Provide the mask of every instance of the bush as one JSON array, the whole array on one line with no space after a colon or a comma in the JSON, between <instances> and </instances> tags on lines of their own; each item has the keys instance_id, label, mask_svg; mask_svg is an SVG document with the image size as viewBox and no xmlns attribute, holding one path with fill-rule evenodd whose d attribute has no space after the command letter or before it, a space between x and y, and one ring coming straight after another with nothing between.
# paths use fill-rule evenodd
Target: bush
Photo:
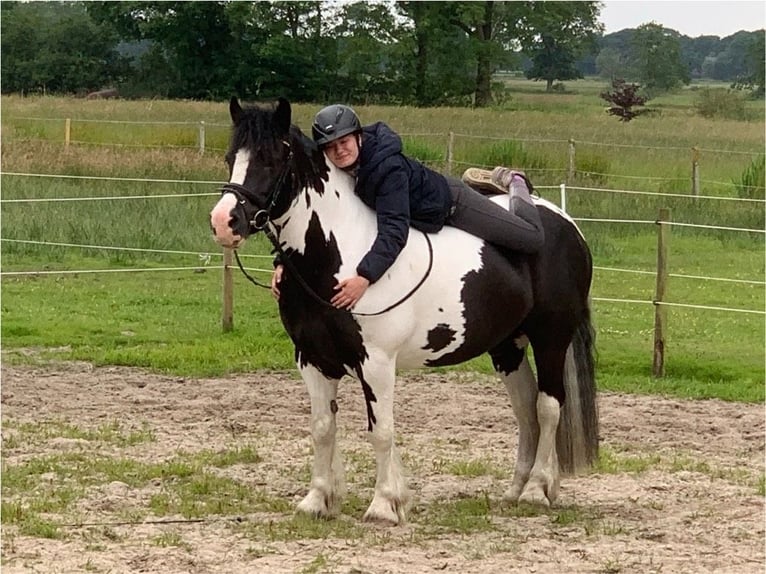
<instances>
[{"instance_id":1,"label":"bush","mask_svg":"<svg viewBox=\"0 0 766 574\"><path fill-rule=\"evenodd\" d=\"M706 88L700 92L695 107L698 114L707 118L720 118L738 120L745 120L747 117L744 99L741 94L731 90L717 89Z\"/></svg>"},{"instance_id":2,"label":"bush","mask_svg":"<svg viewBox=\"0 0 766 574\"><path fill-rule=\"evenodd\" d=\"M741 176L739 181L733 181L736 186L738 196L742 198L751 199L764 199L765 191L765 172L766 156L761 156L752 160L750 165L744 171Z\"/></svg>"}]
</instances>

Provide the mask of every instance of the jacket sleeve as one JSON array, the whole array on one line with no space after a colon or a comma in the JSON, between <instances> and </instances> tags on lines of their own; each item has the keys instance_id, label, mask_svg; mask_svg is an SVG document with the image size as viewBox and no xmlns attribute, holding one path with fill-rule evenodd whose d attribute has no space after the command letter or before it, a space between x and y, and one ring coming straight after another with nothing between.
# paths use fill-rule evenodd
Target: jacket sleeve
<instances>
[{"instance_id":1,"label":"jacket sleeve","mask_svg":"<svg viewBox=\"0 0 766 574\"><path fill-rule=\"evenodd\" d=\"M376 282L394 262L406 243L408 237L410 222L409 178L406 165L402 156L395 156L382 164L366 184L376 186L375 210L377 217L377 235L370 250L363 258L357 268L358 275L365 277L372 283Z\"/></svg>"}]
</instances>

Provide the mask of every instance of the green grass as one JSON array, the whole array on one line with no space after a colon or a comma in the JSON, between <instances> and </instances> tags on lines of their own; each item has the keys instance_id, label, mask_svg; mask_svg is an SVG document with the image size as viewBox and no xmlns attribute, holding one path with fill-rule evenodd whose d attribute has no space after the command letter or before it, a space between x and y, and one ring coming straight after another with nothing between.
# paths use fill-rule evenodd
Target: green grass
<instances>
[{"instance_id":1,"label":"green grass","mask_svg":"<svg viewBox=\"0 0 766 574\"><path fill-rule=\"evenodd\" d=\"M2 277L2 343L6 362L26 363L54 359L76 359L101 364L137 366L185 376L211 376L262 369L291 370L293 352L270 295L236 276L234 332L223 334L220 325L221 290L220 251L211 240L207 219L216 194L214 184L163 184L27 178L3 175L3 199L42 197L84 197L204 193L191 197L2 205L2 270L141 269L163 267L189 267L180 271ZM606 116L598 96L601 80L570 81L564 94L544 94L537 83L508 79L512 98L501 108L474 110L447 108L361 107L362 118L383 119L402 132L407 150L443 170L449 130L455 132L455 172L468 165L515 163L536 170L533 179L538 185L559 184L568 162L568 139L576 139L577 185L623 187L661 193L690 193L691 146L705 149L700 160L703 180L721 182L703 185L703 195L737 197L735 183L751 166L751 154L763 153L763 121L709 120L693 114L693 88L656 99L661 113L623 125ZM229 119L225 103L146 101L85 101L64 98L3 96L3 171L216 181L226 177L222 148L226 147ZM597 332L599 385L602 389L755 402L764 400L764 316L672 306L668 312L666 378L651 377L653 305L605 302L597 298L652 300L654 276L599 269L594 273L593 310ZM654 196L639 196L570 189L566 202L573 217L627 218L655 221L659 207L671 208L673 221L764 229L764 209L757 204ZM673 227L670 248L670 273L764 281L763 235ZM656 264L656 230L653 224L580 223L599 267L653 271ZM672 302L763 311L764 286L671 277L666 300ZM179 251L183 254L41 246L7 241L12 239ZM241 251L263 258L245 260L245 265L268 271L271 266L268 242L258 237ZM95 143L120 143L126 146L78 145L63 148L63 122L32 120L23 117L73 118L73 139ZM77 119L192 122L188 125L127 125L84 122ZM306 129L317 106L294 105L294 122ZM209 153L197 154L195 140L200 120L206 122ZM489 360L482 357L456 369L491 372ZM558 204L558 189L540 189L542 196ZM145 149L137 144L166 146ZM255 272L266 281L269 272Z\"/></svg>"}]
</instances>

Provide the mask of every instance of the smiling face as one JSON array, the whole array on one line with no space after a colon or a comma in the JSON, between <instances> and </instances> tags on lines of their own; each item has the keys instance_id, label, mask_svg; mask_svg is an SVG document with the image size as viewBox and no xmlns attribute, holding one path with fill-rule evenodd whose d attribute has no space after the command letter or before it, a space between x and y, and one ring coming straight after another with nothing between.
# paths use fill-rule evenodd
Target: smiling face
<instances>
[{"instance_id":1,"label":"smiling face","mask_svg":"<svg viewBox=\"0 0 766 574\"><path fill-rule=\"evenodd\" d=\"M360 152L357 134L353 133L344 136L325 145L322 149L335 166L341 169L345 169L354 165L358 158Z\"/></svg>"}]
</instances>

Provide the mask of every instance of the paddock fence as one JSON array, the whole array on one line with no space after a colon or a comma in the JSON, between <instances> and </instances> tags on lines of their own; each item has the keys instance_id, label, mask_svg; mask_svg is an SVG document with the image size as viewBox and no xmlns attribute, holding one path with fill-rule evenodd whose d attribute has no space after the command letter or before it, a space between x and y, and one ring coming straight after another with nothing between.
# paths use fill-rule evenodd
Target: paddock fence
<instances>
[{"instance_id":1,"label":"paddock fence","mask_svg":"<svg viewBox=\"0 0 766 574\"><path fill-rule=\"evenodd\" d=\"M766 287L765 279L744 279L671 273L668 264L672 227L690 227L764 236L766 230L673 221L670 209L660 208L654 220L572 217L575 222L657 226L656 267L651 270L628 269L594 265L596 271L609 273L653 275L655 279L654 296L650 299L631 299L593 296L592 301L631 305L651 305L654 309L654 323L653 372L656 377L664 376L665 352L665 341L668 325L667 310L670 306L721 312L766 315L766 310L694 304L682 301L669 301L666 296L666 286L669 278L679 278L697 281L713 281ZM224 331L232 330L234 322L234 280L235 268L232 263L232 250L225 249L220 252L148 249L134 247L40 241L0 237L0 242L78 249L119 251L188 256L196 261L191 265L168 267L50 270L0 271L0 277L63 275L76 275L94 273L130 273L175 272L205 269L218 269L222 270L221 324ZM50 197L15 199L0 199L0 204L37 203L41 202L60 203L79 201L129 201L137 199L148 199L160 201L192 197L217 196L216 192L195 193L167 193L155 195L138 195L99 197ZM111 180L134 181L159 185L173 184L219 186L221 182L211 181L138 178L118 178L9 172L1 172L2 178L63 178L87 180ZM566 212L568 194L583 191L650 196L664 194L624 189L589 188L569 186L563 183L558 186L538 186L538 188L560 193L560 208ZM246 260L269 260L266 266L243 266L246 271L271 274L271 255L243 255L239 256ZM765 204L764 200L711 196L710 199ZM693 196L679 195L693 201ZM214 262L220 258L220 265Z\"/></svg>"},{"instance_id":2,"label":"paddock fence","mask_svg":"<svg viewBox=\"0 0 766 574\"><path fill-rule=\"evenodd\" d=\"M564 149L560 163L563 167L527 168L527 172L555 177L570 185L574 184L579 176L595 179L616 178L627 180L652 180L678 186L688 185L689 194L699 198L703 185L713 185L731 188L738 187L749 193L760 191L761 186L702 178L704 155L722 155L749 158L756 158L765 154L761 151L709 148L698 146L653 146L571 139L476 135L451 131L445 132L399 133L404 138L428 138L443 142L444 150L442 159L422 159L423 163L442 168L448 175L458 175L458 170L468 167L495 167L457 159L456 147L459 140L480 140L502 142L512 141L524 144L540 144L555 145ZM48 138L4 138L8 141L60 142L67 148L71 145L92 146L111 146L133 148L172 148L194 150L201 154L209 152L224 153L227 149L209 144L209 134L212 129L219 137L221 132L230 130L230 124L203 121L142 121L16 116L8 118L4 122L36 122L51 123L62 126L57 138L55 130ZM578 150L603 147L618 148L625 150L654 150L659 152L688 153L688 177L668 177L607 173L599 170L598 165L578 166ZM163 126L185 130L180 138L194 143L180 144L159 141L155 144L99 141L77 138L76 124L92 124L150 126Z\"/></svg>"}]
</instances>

